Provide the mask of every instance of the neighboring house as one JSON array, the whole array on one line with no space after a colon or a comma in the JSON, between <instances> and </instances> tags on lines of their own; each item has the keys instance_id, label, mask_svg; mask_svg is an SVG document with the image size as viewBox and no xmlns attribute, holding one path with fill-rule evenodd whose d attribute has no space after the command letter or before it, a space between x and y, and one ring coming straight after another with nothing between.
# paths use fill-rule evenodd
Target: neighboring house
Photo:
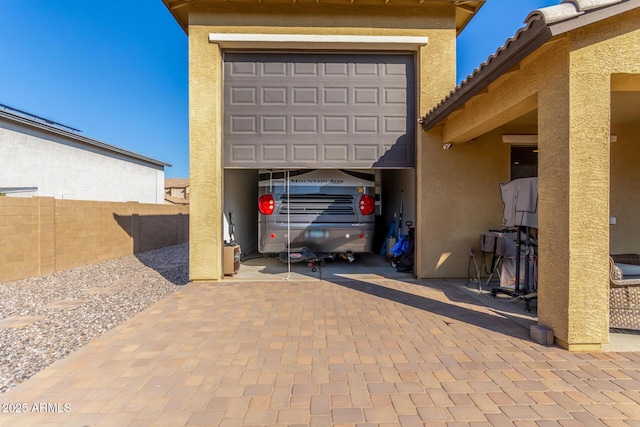
<instances>
[{"instance_id":1,"label":"neighboring house","mask_svg":"<svg viewBox=\"0 0 640 427\"><path fill-rule=\"evenodd\" d=\"M189 195L190 191L188 178L165 178L165 202L172 204L189 204Z\"/></svg>"},{"instance_id":2,"label":"neighboring house","mask_svg":"<svg viewBox=\"0 0 640 427\"><path fill-rule=\"evenodd\" d=\"M640 182L639 100L640 86L640 0L574 0L532 12L524 27L461 85L455 89L455 38L484 2L480 1L397 1L378 4L357 0L344 4L321 0L311 3L270 4L252 0L234 2L162 0L189 36L191 157L190 276L192 280L222 280L223 216L233 211L237 241L254 239L256 170L262 168L345 168L382 169L383 209L389 205L387 216L397 211L398 194L404 194L404 202L416 231L415 273L418 278L458 278L468 276L469 248L478 247L480 232L499 227L503 209L498 185L517 176L539 174L539 323L553 329L556 343L572 350L594 350L608 340L608 275L607 254L611 251L640 252L640 223L633 207L640 205L640 193L634 190ZM527 135L529 153L519 152L503 135ZM609 206L619 221L609 234ZM527 168L511 167L520 158ZM609 151L613 132L618 140Z\"/></svg>"},{"instance_id":3,"label":"neighboring house","mask_svg":"<svg viewBox=\"0 0 640 427\"><path fill-rule=\"evenodd\" d=\"M4 159L0 174L0 191L8 196L42 196L64 199L124 202L131 201L156 204L164 203L164 170L169 164L144 156L83 136L73 129L3 105L0 108L0 142L2 149L0 156Z\"/></svg>"}]
</instances>

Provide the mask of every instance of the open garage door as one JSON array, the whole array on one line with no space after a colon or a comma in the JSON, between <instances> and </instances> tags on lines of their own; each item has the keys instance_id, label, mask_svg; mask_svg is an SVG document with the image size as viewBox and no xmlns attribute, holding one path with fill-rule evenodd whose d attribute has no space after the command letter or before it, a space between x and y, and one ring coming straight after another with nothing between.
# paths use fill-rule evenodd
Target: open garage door
<instances>
[{"instance_id":1,"label":"open garage door","mask_svg":"<svg viewBox=\"0 0 640 427\"><path fill-rule=\"evenodd\" d=\"M415 83L414 56L409 54L321 54L225 53L224 61L224 168L413 168L415 164Z\"/></svg>"}]
</instances>

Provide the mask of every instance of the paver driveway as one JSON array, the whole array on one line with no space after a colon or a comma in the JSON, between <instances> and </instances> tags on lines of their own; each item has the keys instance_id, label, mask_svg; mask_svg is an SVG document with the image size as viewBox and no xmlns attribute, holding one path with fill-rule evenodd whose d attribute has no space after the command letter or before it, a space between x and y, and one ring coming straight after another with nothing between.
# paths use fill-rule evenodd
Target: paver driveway
<instances>
[{"instance_id":1,"label":"paver driveway","mask_svg":"<svg viewBox=\"0 0 640 427\"><path fill-rule=\"evenodd\" d=\"M191 283L0 397L0 424L10 426L44 425L53 426L309 425L314 426L365 425L528 425L640 426L640 353L576 354L530 342L528 329L477 302L457 286L445 281L401 281L389 279L374 281L349 280Z\"/></svg>"}]
</instances>

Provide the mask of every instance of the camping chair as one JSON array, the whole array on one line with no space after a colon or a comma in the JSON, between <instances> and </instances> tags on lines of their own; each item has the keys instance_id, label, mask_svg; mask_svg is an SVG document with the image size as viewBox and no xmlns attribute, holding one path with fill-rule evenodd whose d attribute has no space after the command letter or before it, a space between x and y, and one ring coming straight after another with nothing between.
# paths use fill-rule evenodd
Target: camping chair
<instances>
[{"instance_id":1,"label":"camping chair","mask_svg":"<svg viewBox=\"0 0 640 427\"><path fill-rule=\"evenodd\" d=\"M620 255L610 255L610 328L633 329L640 330L640 254L620 254Z\"/></svg>"}]
</instances>

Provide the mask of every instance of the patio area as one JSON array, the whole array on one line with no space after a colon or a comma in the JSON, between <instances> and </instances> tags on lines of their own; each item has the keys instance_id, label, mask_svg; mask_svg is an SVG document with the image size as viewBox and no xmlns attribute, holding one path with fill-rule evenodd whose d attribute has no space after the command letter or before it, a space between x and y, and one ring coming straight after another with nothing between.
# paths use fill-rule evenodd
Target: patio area
<instances>
[{"instance_id":1,"label":"patio area","mask_svg":"<svg viewBox=\"0 0 640 427\"><path fill-rule=\"evenodd\" d=\"M465 425L531 425L549 420L562 425L636 425L640 419L640 352L571 353L554 346L544 346L531 342L526 325L534 320L518 307L477 293L458 281L419 281L408 278L358 278L356 272L351 277L291 280L228 280L216 283L190 283L1 396L0 425L96 426L255 425L444 425L455 421Z\"/></svg>"}]
</instances>

